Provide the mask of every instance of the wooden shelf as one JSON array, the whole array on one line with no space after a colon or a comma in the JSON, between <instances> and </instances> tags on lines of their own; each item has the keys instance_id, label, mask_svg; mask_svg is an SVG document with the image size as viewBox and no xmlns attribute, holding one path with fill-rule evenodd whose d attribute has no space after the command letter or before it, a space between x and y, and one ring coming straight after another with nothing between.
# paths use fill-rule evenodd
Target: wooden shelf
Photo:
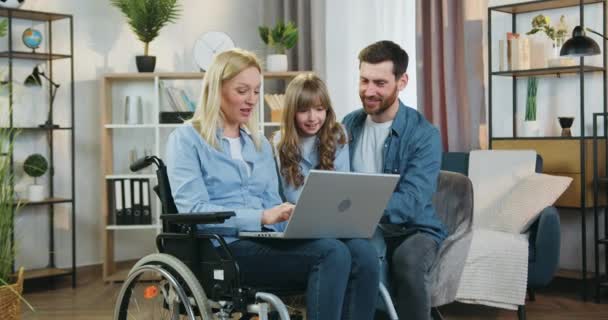
<instances>
[{"instance_id":1,"label":"wooden shelf","mask_svg":"<svg viewBox=\"0 0 608 320\"><path fill-rule=\"evenodd\" d=\"M201 79L205 76L203 72L162 72L140 73L109 73L104 75L104 78L110 80L151 80L157 77L161 78L164 80L195 79ZM295 77L301 74L310 73L314 71L288 71L284 72L263 72L263 76L266 78L270 78L279 79L283 78L287 79Z\"/></svg>"},{"instance_id":2,"label":"wooden shelf","mask_svg":"<svg viewBox=\"0 0 608 320\"><path fill-rule=\"evenodd\" d=\"M575 7L579 5L579 0L544 0L540 1L532 1L506 5L492 7L488 8L493 11L496 11L513 14L517 14L537 11L541 11L554 9L571 7ZM583 4L590 4L601 3L605 0L583 0Z\"/></svg>"},{"instance_id":3,"label":"wooden shelf","mask_svg":"<svg viewBox=\"0 0 608 320\"><path fill-rule=\"evenodd\" d=\"M0 17L9 17L9 13L12 18L18 19L22 19L38 21L53 21L65 19L73 17L72 15L43 12L26 10L16 9L0 8Z\"/></svg>"},{"instance_id":4,"label":"wooden shelf","mask_svg":"<svg viewBox=\"0 0 608 320\"><path fill-rule=\"evenodd\" d=\"M580 137L573 137L551 136L544 136L542 137L492 137L492 140L498 140L496 141L505 140L579 140L582 138ZM585 140L590 140L594 137L588 136L584 137Z\"/></svg>"},{"instance_id":5,"label":"wooden shelf","mask_svg":"<svg viewBox=\"0 0 608 320\"><path fill-rule=\"evenodd\" d=\"M71 130L74 128L70 127L13 127L12 129L23 131L46 131L65 130ZM0 130L6 129L10 129L6 127L1 127Z\"/></svg>"},{"instance_id":6,"label":"wooden shelf","mask_svg":"<svg viewBox=\"0 0 608 320\"><path fill-rule=\"evenodd\" d=\"M44 268L40 269L26 270L24 274L24 278L25 280L32 279L44 278L60 276L71 275L72 271L71 270L55 268Z\"/></svg>"},{"instance_id":7,"label":"wooden shelf","mask_svg":"<svg viewBox=\"0 0 608 320\"><path fill-rule=\"evenodd\" d=\"M518 70L492 72L492 75L497 76L522 77L539 76L559 76L563 74L576 74L580 73L580 66L569 66L567 67L562 67L542 68L538 69ZM601 72L605 70L602 67L590 66L585 65L583 68L583 73L594 72Z\"/></svg>"},{"instance_id":8,"label":"wooden shelf","mask_svg":"<svg viewBox=\"0 0 608 320\"><path fill-rule=\"evenodd\" d=\"M154 224L149 224L145 225L107 225L106 228L108 230L147 230L145 229L154 230L160 228L158 225Z\"/></svg>"},{"instance_id":9,"label":"wooden shelf","mask_svg":"<svg viewBox=\"0 0 608 320\"><path fill-rule=\"evenodd\" d=\"M106 124L104 127L107 129L148 129L158 127L158 125L156 124Z\"/></svg>"},{"instance_id":10,"label":"wooden shelf","mask_svg":"<svg viewBox=\"0 0 608 320\"><path fill-rule=\"evenodd\" d=\"M107 175L106 174L105 179L155 179L157 178L156 174L132 174L126 173L128 174L115 174Z\"/></svg>"},{"instance_id":11,"label":"wooden shelf","mask_svg":"<svg viewBox=\"0 0 608 320\"><path fill-rule=\"evenodd\" d=\"M200 72L156 72L142 73L132 72L130 73L108 73L104 75L104 78L108 80L152 80L157 77L161 78L164 80L197 79L203 80L204 73Z\"/></svg>"},{"instance_id":12,"label":"wooden shelf","mask_svg":"<svg viewBox=\"0 0 608 320\"><path fill-rule=\"evenodd\" d=\"M17 59L22 59L43 60L53 60L71 58L71 55L63 54L50 54L48 53L30 52L14 51L10 52L8 51L0 52L0 58L9 58L9 56L12 52L12 58Z\"/></svg>"},{"instance_id":13,"label":"wooden shelf","mask_svg":"<svg viewBox=\"0 0 608 320\"><path fill-rule=\"evenodd\" d=\"M263 76L266 78L273 79L279 79L283 78L286 79L293 78L301 74L304 74L313 73L313 71L287 71L285 72L263 72Z\"/></svg>"},{"instance_id":14,"label":"wooden shelf","mask_svg":"<svg viewBox=\"0 0 608 320\"><path fill-rule=\"evenodd\" d=\"M55 198L48 198L44 200L31 202L29 200L25 199L19 199L13 204L16 205L17 203L21 203L21 206L28 206L43 205L52 204L67 203L71 203L73 199L53 197Z\"/></svg>"}]
</instances>

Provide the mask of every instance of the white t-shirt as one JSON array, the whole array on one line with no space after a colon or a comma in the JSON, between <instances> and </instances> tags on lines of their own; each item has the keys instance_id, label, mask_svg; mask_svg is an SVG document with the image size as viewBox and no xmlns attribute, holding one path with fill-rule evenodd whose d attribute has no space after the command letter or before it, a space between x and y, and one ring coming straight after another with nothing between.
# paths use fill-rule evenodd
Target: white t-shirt
<instances>
[{"instance_id":1,"label":"white t-shirt","mask_svg":"<svg viewBox=\"0 0 608 320\"><path fill-rule=\"evenodd\" d=\"M313 136L307 137L302 137L299 139L300 149L302 155L307 155L311 154L316 145L317 136Z\"/></svg>"},{"instance_id":2,"label":"white t-shirt","mask_svg":"<svg viewBox=\"0 0 608 320\"><path fill-rule=\"evenodd\" d=\"M244 160L242 154L242 145L240 139L240 137L235 138L227 137L223 137L229 142L230 146L230 154L232 159L236 160L240 160L243 164L247 171L247 175L250 176L251 172L251 168L249 166Z\"/></svg>"},{"instance_id":3,"label":"white t-shirt","mask_svg":"<svg viewBox=\"0 0 608 320\"><path fill-rule=\"evenodd\" d=\"M354 152L352 163L352 168L355 172L376 173L383 173L383 168L384 144L390 132L390 128L392 124L393 120L382 123L373 122L369 114L366 119L362 133Z\"/></svg>"}]
</instances>

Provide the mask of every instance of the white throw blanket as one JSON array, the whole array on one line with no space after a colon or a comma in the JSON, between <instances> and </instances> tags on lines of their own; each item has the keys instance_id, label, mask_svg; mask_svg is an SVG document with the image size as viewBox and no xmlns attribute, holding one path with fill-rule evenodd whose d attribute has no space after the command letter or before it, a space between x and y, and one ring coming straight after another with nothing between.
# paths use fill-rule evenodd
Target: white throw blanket
<instances>
[{"instance_id":1,"label":"white throw blanket","mask_svg":"<svg viewBox=\"0 0 608 320\"><path fill-rule=\"evenodd\" d=\"M514 310L520 305L524 305L527 283L528 255L528 234L514 234L487 229L482 225L478 225L475 221L485 221L480 215L491 214L488 209L491 205L518 182L521 178L534 173L537 154L533 151L474 151L470 153L469 164L469 177L472 181L474 193L474 215L473 236L469 254L467 258L456 297L457 301L467 303L480 304Z\"/></svg>"},{"instance_id":2,"label":"white throw blanket","mask_svg":"<svg viewBox=\"0 0 608 320\"><path fill-rule=\"evenodd\" d=\"M457 301L466 303L479 304L507 309L516 310L518 305L524 305L527 283L528 255L528 239L527 234L512 234L504 232L481 229L474 229L470 248L456 296Z\"/></svg>"}]
</instances>

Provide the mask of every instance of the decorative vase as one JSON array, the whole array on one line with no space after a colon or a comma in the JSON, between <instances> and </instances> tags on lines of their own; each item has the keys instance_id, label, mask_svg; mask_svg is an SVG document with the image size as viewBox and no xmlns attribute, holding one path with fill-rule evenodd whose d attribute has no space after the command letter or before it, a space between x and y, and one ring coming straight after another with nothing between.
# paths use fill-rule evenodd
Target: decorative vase
<instances>
[{"instance_id":1,"label":"decorative vase","mask_svg":"<svg viewBox=\"0 0 608 320\"><path fill-rule=\"evenodd\" d=\"M531 121L524 121L523 124L523 129L525 136L531 137L535 137L540 136L540 128L539 123L536 119Z\"/></svg>"},{"instance_id":2,"label":"decorative vase","mask_svg":"<svg viewBox=\"0 0 608 320\"><path fill-rule=\"evenodd\" d=\"M272 72L280 72L287 71L288 67L288 64L287 55L283 54L271 54L273 55L268 55L266 61L266 67L267 71Z\"/></svg>"},{"instance_id":3,"label":"decorative vase","mask_svg":"<svg viewBox=\"0 0 608 320\"><path fill-rule=\"evenodd\" d=\"M156 61L156 57L154 56L136 56L136 62L137 68L139 72L154 72Z\"/></svg>"},{"instance_id":4,"label":"decorative vase","mask_svg":"<svg viewBox=\"0 0 608 320\"><path fill-rule=\"evenodd\" d=\"M29 201L34 202L43 201L45 198L45 189L43 185L42 185L33 184L28 186L28 193L27 191Z\"/></svg>"},{"instance_id":5,"label":"decorative vase","mask_svg":"<svg viewBox=\"0 0 608 320\"><path fill-rule=\"evenodd\" d=\"M21 7L24 4L25 0L0 0L0 7L11 8L13 9Z\"/></svg>"},{"instance_id":6,"label":"decorative vase","mask_svg":"<svg viewBox=\"0 0 608 320\"><path fill-rule=\"evenodd\" d=\"M551 57L548 59L547 64L548 67L560 67L571 66L576 65L576 60L571 57L564 57L560 56L561 49L564 42L564 38L558 38L553 40L551 46Z\"/></svg>"},{"instance_id":7,"label":"decorative vase","mask_svg":"<svg viewBox=\"0 0 608 320\"><path fill-rule=\"evenodd\" d=\"M558 117L558 120L560 125L562 129L561 134L562 137L572 137L571 127L572 127L574 119L574 117Z\"/></svg>"}]
</instances>

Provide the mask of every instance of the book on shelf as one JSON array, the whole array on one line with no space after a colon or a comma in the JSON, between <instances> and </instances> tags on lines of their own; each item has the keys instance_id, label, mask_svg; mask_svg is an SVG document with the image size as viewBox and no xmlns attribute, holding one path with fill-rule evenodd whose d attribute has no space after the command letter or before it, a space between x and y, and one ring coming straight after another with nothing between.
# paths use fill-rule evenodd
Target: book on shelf
<instances>
[{"instance_id":1,"label":"book on shelf","mask_svg":"<svg viewBox=\"0 0 608 320\"><path fill-rule=\"evenodd\" d=\"M194 112L196 105L193 100L190 99L188 93L184 89L171 86L167 85L164 81L160 81L160 85L162 90L166 94L169 105L173 111L180 112Z\"/></svg>"}]
</instances>

